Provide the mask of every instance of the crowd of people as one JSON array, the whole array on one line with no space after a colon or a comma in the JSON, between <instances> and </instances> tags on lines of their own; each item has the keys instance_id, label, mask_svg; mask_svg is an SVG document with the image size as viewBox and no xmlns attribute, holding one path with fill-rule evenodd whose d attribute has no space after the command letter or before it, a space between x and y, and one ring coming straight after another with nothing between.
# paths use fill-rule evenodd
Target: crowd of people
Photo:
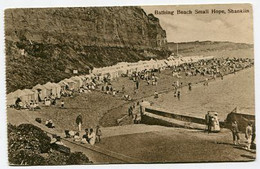
<instances>
[{"instance_id":1,"label":"crowd of people","mask_svg":"<svg viewBox=\"0 0 260 169\"><path fill-rule=\"evenodd\" d=\"M196 62L188 63L184 63L170 67L169 67L172 71L173 77L177 77L177 80L172 84L174 91L174 96L180 100L181 92L179 89L183 86L183 83L181 82L182 74L186 76L195 76L200 75L205 76L204 86L208 86L209 78L221 77L222 80L226 74L235 73L240 70L249 67L253 65L254 63L253 59L243 58L213 58L211 59L203 60L203 59ZM73 97L75 92L84 93L90 93L101 86L100 88L102 92L115 96L119 95L121 98L121 93L123 99L129 101L133 100L131 94L125 92L125 87L123 86L121 91L117 89L110 83L111 79L112 78L108 75L102 78L98 75L95 75L90 78L83 79L83 84L85 84L78 89L70 89L68 85L61 89L61 97ZM129 79L133 81L135 85L134 89L134 93L136 93L140 87L140 81L143 80L145 81L147 85L153 85L157 86L159 80L158 73L160 73L162 68L157 68L159 69L136 71L131 73L127 75ZM18 98L15 103L14 107L18 109L25 109L34 110L40 107L40 103L36 101L31 101L30 103L24 102L19 98ZM43 99L43 105L47 106L56 105L56 100L55 96L51 94L51 95ZM191 91L192 87L192 83L188 83L189 90ZM155 90L155 95L157 92Z\"/></svg>"},{"instance_id":2,"label":"crowd of people","mask_svg":"<svg viewBox=\"0 0 260 169\"><path fill-rule=\"evenodd\" d=\"M208 85L209 78L214 78L220 77L222 80L226 74L235 73L240 70L249 67L253 65L253 59L221 58L212 58L214 59L202 60L192 63L185 63L175 66L170 67L173 77L177 77L177 79L172 85L174 89L174 96L178 98L179 102L181 99L181 90L178 90L183 87L183 83L181 81L182 75L187 76L196 76L200 75L205 76L204 86ZM125 92L125 86L122 86L121 90L116 89L110 82L112 80L108 77L102 79L97 75L87 80L88 82L76 90L75 89L71 89L67 86L61 90L61 97L74 97L75 92L82 93L90 93L94 90L98 89L105 94L110 94L114 96L119 96L120 92L122 95L124 100L129 101L133 100L129 93ZM77 132L69 131L65 130L66 137L73 138L74 141L79 142L85 144L89 144L93 145L97 142L100 142L102 133L99 125L94 128L88 128L84 130L85 134L81 136L83 118L81 114L76 118L76 123L78 127ZM160 67L159 69L149 70L143 70L138 72L134 72L128 75L129 79L134 82L134 89L136 93L140 88L140 81L142 80L146 82L147 86L152 85L157 86L159 79L158 75L161 71ZM143 112L141 104L143 102L137 102L130 105L127 111L128 116L132 118L134 124L139 124L141 121L141 116ZM217 114L211 115L208 112L205 117L205 120L208 132L220 132L220 127L219 122ZM23 104L23 103L19 97L15 103L17 108L25 108L30 110L34 110L40 108L39 103L35 101L28 103ZM43 104L46 106L56 105L57 99L52 94L48 97L44 97ZM238 143L239 137L237 133L236 124L234 124L234 128L232 130L234 141L235 139ZM252 133L249 125L246 136L249 143L252 139ZM54 128L55 126L51 120L47 120L45 125L50 128ZM156 100L159 96L157 89L154 93L154 97ZM65 104L62 98L60 105L61 108L65 108ZM189 91L193 90L192 89L192 83L189 81L188 86Z\"/></svg>"},{"instance_id":3,"label":"crowd of people","mask_svg":"<svg viewBox=\"0 0 260 169\"><path fill-rule=\"evenodd\" d=\"M223 58L215 58L204 60L203 59L198 61L199 62L185 63L177 66L173 66L173 74L176 75L176 73L179 77L180 72L185 72L183 73L187 76L196 76L198 75L209 76L213 78L219 77L223 78L224 75L232 73L236 73L236 72L245 68L253 66L254 62L253 59L245 58L225 58L221 57Z\"/></svg>"}]
</instances>

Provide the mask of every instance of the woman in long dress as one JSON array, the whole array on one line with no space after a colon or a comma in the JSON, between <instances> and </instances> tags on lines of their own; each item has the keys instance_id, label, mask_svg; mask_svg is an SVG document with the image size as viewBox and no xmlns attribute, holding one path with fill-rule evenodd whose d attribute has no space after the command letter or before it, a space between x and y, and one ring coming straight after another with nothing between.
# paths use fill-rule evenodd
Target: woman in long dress
<instances>
[{"instance_id":1,"label":"woman in long dress","mask_svg":"<svg viewBox=\"0 0 260 169\"><path fill-rule=\"evenodd\" d=\"M214 132L219 132L220 130L219 122L218 118L217 113L215 113L212 118L213 123L212 130Z\"/></svg>"},{"instance_id":2,"label":"woman in long dress","mask_svg":"<svg viewBox=\"0 0 260 169\"><path fill-rule=\"evenodd\" d=\"M95 144L96 136L96 135L92 128L91 128L89 133L88 134L89 144L94 145Z\"/></svg>"}]
</instances>

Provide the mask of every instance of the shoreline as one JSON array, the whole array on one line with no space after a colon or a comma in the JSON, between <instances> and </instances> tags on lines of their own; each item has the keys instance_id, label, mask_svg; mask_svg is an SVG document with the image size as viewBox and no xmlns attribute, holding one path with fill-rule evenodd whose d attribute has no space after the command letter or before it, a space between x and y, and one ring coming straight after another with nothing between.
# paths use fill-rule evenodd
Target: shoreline
<instances>
[{"instance_id":1,"label":"shoreline","mask_svg":"<svg viewBox=\"0 0 260 169\"><path fill-rule=\"evenodd\" d=\"M125 103L112 108L112 109L107 110L103 115L99 121L100 122L102 122L103 117L107 115L106 114L113 111L114 110L118 109L127 105L130 105L138 101L139 101L151 98L153 97L153 94L139 98L136 98L131 101L129 101ZM236 74L231 73L223 75L225 81L225 77L227 78L231 76L231 75L235 75L244 71L247 71L253 68L254 70L254 67L247 67L249 68L242 69L236 72ZM159 96L160 95L167 94L173 91L175 89L170 89L166 90L158 91ZM221 78L219 77L217 77L215 81L213 77L209 78L207 79L209 79L208 82L209 84L213 82L217 82L221 81ZM199 81L194 84L193 83L193 87L197 87L201 85L206 81L204 80L200 81ZM187 89L188 85L189 84L187 84L180 87L177 89L180 90ZM125 115L124 113L121 117Z\"/></svg>"}]
</instances>

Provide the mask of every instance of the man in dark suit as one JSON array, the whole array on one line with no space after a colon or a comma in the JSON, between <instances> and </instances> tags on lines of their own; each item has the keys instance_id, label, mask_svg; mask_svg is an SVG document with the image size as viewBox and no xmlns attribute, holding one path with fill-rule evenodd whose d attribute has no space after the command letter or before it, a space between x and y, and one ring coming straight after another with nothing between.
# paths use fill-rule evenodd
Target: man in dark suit
<instances>
[{"instance_id":1,"label":"man in dark suit","mask_svg":"<svg viewBox=\"0 0 260 169\"><path fill-rule=\"evenodd\" d=\"M78 126L79 133L81 130L82 123L83 119L82 121L82 116L83 115L79 114L76 119L76 123Z\"/></svg>"},{"instance_id":2,"label":"man in dark suit","mask_svg":"<svg viewBox=\"0 0 260 169\"><path fill-rule=\"evenodd\" d=\"M205 116L205 121L206 127L208 131L208 134L211 130L211 118L209 112L207 112L207 114Z\"/></svg>"}]
</instances>

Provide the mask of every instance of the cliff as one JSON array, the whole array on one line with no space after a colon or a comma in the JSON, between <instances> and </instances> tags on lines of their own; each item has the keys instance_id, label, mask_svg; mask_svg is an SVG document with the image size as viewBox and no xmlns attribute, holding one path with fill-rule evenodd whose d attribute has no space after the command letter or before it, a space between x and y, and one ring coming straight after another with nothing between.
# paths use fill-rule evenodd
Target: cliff
<instances>
[{"instance_id":1,"label":"cliff","mask_svg":"<svg viewBox=\"0 0 260 169\"><path fill-rule=\"evenodd\" d=\"M88 73L89 69L96 67L101 67L115 64L120 61L135 62L135 61L148 59L152 56L159 59L167 57L170 53L167 49L166 33L159 24L159 20L151 14L147 15L141 7L104 7L100 8L95 7L91 8L59 8L25 9L6 9L5 14L6 61L7 93L18 89L29 88L39 83L45 83L48 81L56 82L72 75L72 71L76 69L82 74Z\"/></svg>"}]
</instances>

